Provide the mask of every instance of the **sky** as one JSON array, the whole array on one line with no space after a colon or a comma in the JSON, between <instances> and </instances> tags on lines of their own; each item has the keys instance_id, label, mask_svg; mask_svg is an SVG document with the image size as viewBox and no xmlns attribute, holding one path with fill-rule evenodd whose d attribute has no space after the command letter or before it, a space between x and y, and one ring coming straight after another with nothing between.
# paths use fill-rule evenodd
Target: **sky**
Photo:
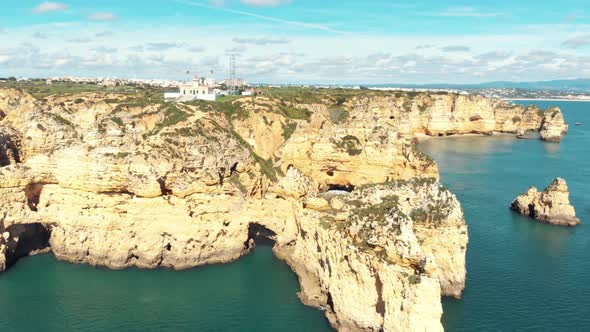
<instances>
[{"instance_id":1,"label":"sky","mask_svg":"<svg viewBox=\"0 0 590 332\"><path fill-rule=\"evenodd\" d=\"M590 77L590 3L586 0L480 0L476 1L450 0L397 1L391 0L68 0L49 1L29 0L0 0L0 76L35 77L70 76L187 79L186 72L223 79L227 77L230 54L236 54L238 76L250 82L270 83L381 84L475 83L504 80L529 81Z\"/></svg>"}]
</instances>

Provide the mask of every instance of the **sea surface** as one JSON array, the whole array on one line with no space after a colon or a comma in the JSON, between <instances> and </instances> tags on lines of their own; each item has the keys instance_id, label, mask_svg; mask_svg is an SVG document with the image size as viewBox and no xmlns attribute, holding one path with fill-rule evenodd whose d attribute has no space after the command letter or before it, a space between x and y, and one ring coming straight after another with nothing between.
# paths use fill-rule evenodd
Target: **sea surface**
<instances>
[{"instance_id":1,"label":"sea surface","mask_svg":"<svg viewBox=\"0 0 590 332\"><path fill-rule=\"evenodd\" d=\"M456 193L463 206L469 229L470 242L467 253L467 286L462 300L443 299L443 323L447 331L590 331L590 103L572 102L534 102L541 106L557 105L561 107L571 129L561 144L545 143L539 140L517 140L509 136L432 139L421 144L421 149L438 162L444 184ZM297 297L299 287L296 276L285 264L274 257L269 246L260 244L253 253L232 264L210 266L184 271L126 269L118 271L59 262L50 254L22 259L7 272L0 274L0 331L288 331L332 331L321 311L303 306ZM570 188L571 199L583 224L574 229L541 224L513 213L507 208L513 199L533 184L542 190L556 176L565 177Z\"/></svg>"},{"instance_id":2,"label":"sea surface","mask_svg":"<svg viewBox=\"0 0 590 332\"><path fill-rule=\"evenodd\" d=\"M257 245L253 253L232 264L207 266L185 271L129 269L118 271L59 262L51 255L34 256L22 259L6 272L0 274L0 332L82 331L201 331L332 331L320 310L303 306L296 295L299 290L297 278L287 265L274 257L270 245Z\"/></svg>"},{"instance_id":3,"label":"sea surface","mask_svg":"<svg viewBox=\"0 0 590 332\"><path fill-rule=\"evenodd\" d=\"M469 229L469 243L467 253L467 284L462 300L443 299L443 324L448 331L590 331L590 102L560 102L518 101L519 105L535 104L544 108L555 104L561 108L569 125L569 132L560 144L543 142L537 139L517 140L510 136L482 137L465 137L434 139L421 144L421 149L438 162L442 182L456 194L462 204ZM582 224L575 228L542 224L514 213L507 208L512 200L533 185L542 190L556 177L563 177L567 182L571 193L570 199ZM575 126L575 122L581 122L582 126Z\"/></svg>"}]
</instances>

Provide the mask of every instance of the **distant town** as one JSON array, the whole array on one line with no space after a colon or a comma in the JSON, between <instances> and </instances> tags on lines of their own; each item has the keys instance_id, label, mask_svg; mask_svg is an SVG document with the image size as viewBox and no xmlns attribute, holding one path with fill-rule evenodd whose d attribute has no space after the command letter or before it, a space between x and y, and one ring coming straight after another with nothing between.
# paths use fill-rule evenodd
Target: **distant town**
<instances>
[{"instance_id":1,"label":"distant town","mask_svg":"<svg viewBox=\"0 0 590 332\"><path fill-rule=\"evenodd\" d=\"M537 89L497 87L489 88L484 87L460 89L454 86L447 88L439 84L432 87L425 85L418 87L409 87L405 85L396 86L374 85L352 85L348 84L340 85L316 84L251 84L241 78L230 78L218 81L211 77L199 77L195 75L192 80L146 79L133 79L67 76L68 77L34 78L11 77L5 78L0 77L0 83L33 83L50 85L60 83L67 83L83 85L91 85L103 87L153 87L165 90L164 97L166 101L183 101L200 100L215 101L218 97L228 95L255 95L258 87L281 87L367 89L386 91L441 92L463 94L478 94L488 97L509 100L561 100L590 101L590 91L573 91L565 89Z\"/></svg>"}]
</instances>

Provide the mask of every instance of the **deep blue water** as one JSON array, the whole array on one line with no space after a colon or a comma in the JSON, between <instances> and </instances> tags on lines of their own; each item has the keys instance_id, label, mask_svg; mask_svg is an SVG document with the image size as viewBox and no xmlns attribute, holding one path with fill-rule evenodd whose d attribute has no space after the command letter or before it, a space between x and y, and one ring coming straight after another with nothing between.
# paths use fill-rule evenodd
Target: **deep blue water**
<instances>
[{"instance_id":1,"label":"deep blue water","mask_svg":"<svg viewBox=\"0 0 590 332\"><path fill-rule=\"evenodd\" d=\"M467 286L462 300L444 299L443 323L447 331L590 331L590 232L590 213L590 103L550 102L537 104L544 107L556 104L561 107L570 126L570 132L561 144L545 143L538 140L517 140L511 137L471 137L434 139L422 144L421 148L438 161L443 182L456 193L462 203L469 228L470 241L467 253ZM296 277L285 264L273 257L270 247L260 246L253 253L232 264L211 266L185 271L127 269L120 271L57 262L50 254L22 259L7 272L0 274L0 331L316 331L331 331L322 312L302 305L296 295L299 290ZM568 180L572 201L583 224L574 229L541 224L513 213L508 208L509 203L532 184L542 189L557 175ZM583 126L573 126L578 120Z\"/></svg>"},{"instance_id":2,"label":"deep blue water","mask_svg":"<svg viewBox=\"0 0 590 332\"><path fill-rule=\"evenodd\" d=\"M547 143L537 140L518 140L511 137L461 137L430 140L421 145L421 149L438 162L443 183L456 193L463 207L468 225L470 242L467 253L467 284L462 300L443 299L444 312L443 323L447 331L590 331L590 103L574 102L534 102L543 108L552 105L560 106L571 129L561 144ZM574 229L542 224L511 212L508 207L512 200L533 184L542 190L557 176L566 178L571 194L570 198L583 224ZM575 122L583 122L582 126L574 126Z\"/></svg>"}]
</instances>

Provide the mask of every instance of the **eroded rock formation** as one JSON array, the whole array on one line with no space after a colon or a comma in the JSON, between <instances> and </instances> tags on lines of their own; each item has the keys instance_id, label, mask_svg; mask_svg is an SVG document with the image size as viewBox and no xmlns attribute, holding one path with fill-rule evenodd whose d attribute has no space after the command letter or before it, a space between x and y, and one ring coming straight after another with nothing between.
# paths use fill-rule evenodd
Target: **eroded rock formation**
<instances>
[{"instance_id":1,"label":"eroded rock formation","mask_svg":"<svg viewBox=\"0 0 590 332\"><path fill-rule=\"evenodd\" d=\"M456 197L439 184L436 164L418 151L412 141L415 134L442 135L540 129L545 113L536 109L512 106L476 96L418 94L414 96L361 92L351 96L323 95L313 100L259 97L238 99L232 102L173 104L148 104L140 96L91 93L48 97L40 101L18 90L0 90L0 200L0 270L21 256L49 245L56 257L66 261L120 268L135 266L146 268L167 267L177 269L234 261L254 248L254 235L265 235L275 241L274 251L293 268L302 284L301 300L308 305L322 307L333 326L343 331L442 331L440 295L460 297L465 284L465 255L468 239L462 211Z\"/></svg>"},{"instance_id":2,"label":"eroded rock formation","mask_svg":"<svg viewBox=\"0 0 590 332\"><path fill-rule=\"evenodd\" d=\"M518 105L511 105L501 100L492 99L477 95L435 94L428 94L422 93L411 96L399 92L381 96L360 96L350 100L349 105L353 108L368 111L367 114L374 114L377 109L382 117L390 118L403 135L410 136L417 134L422 134L430 136L442 136L470 134L516 133L520 131L548 131L540 138L553 141L567 131L567 125L559 108L554 107L547 110L542 110L533 105L526 107Z\"/></svg>"},{"instance_id":3,"label":"eroded rock formation","mask_svg":"<svg viewBox=\"0 0 590 332\"><path fill-rule=\"evenodd\" d=\"M549 109L549 114L543 119L540 131L540 135L541 139L551 142L560 142L564 134L567 133L568 125L565 123L563 115L559 109L554 107Z\"/></svg>"},{"instance_id":4,"label":"eroded rock formation","mask_svg":"<svg viewBox=\"0 0 590 332\"><path fill-rule=\"evenodd\" d=\"M569 192L566 181L561 178L557 178L546 188L541 193L534 187L530 187L526 192L516 198L511 205L511 209L517 212L542 222L558 225L571 226L575 226L581 222L576 216L574 207L570 204L569 197Z\"/></svg>"}]
</instances>

